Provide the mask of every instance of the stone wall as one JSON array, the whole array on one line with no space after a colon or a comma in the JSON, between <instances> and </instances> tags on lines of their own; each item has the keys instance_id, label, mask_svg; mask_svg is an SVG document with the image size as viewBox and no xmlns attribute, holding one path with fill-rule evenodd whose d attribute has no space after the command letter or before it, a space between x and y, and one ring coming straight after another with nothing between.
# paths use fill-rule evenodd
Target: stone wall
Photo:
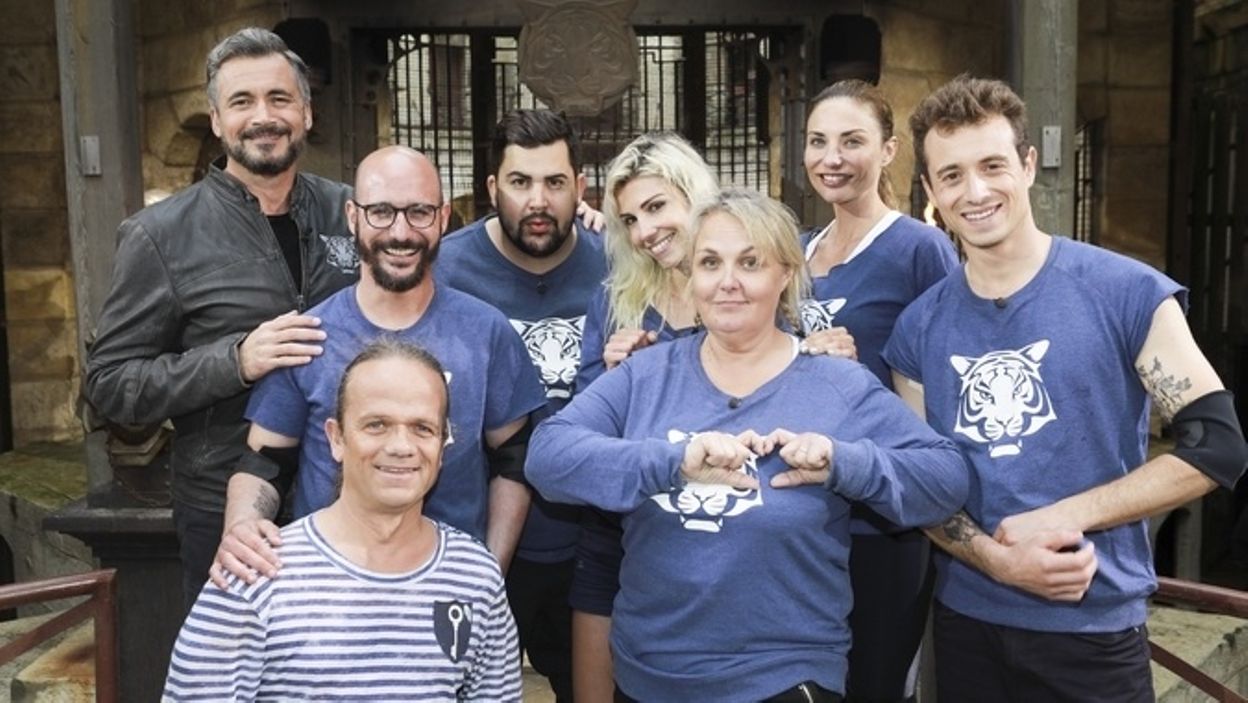
<instances>
[{"instance_id":1,"label":"stone wall","mask_svg":"<svg viewBox=\"0 0 1248 703\"><path fill-rule=\"evenodd\" d=\"M205 96L204 62L208 53L221 39L246 26L274 27L284 16L283 3L275 0L137 0L136 20L141 48L139 55L139 81L142 103L143 180L145 192L172 192L191 184L203 153L216 153L217 141L211 131L207 100Z\"/></svg>"},{"instance_id":2,"label":"stone wall","mask_svg":"<svg viewBox=\"0 0 1248 703\"><path fill-rule=\"evenodd\" d=\"M1173 8L1170 0L1081 0L1079 7L1079 36L1077 113L1080 124L1102 119L1103 197L1097 210L1101 246L1133 256L1164 270L1166 247L1169 158Z\"/></svg>"},{"instance_id":3,"label":"stone wall","mask_svg":"<svg viewBox=\"0 0 1248 703\"><path fill-rule=\"evenodd\" d=\"M76 445L52 445L42 444L0 455L0 502L5 506L0 512L0 537L12 550L14 582L19 583L88 571L96 567L90 550L78 540L63 534L45 531L42 526L44 519L70 502L82 498L86 492L86 473L82 464L82 449ZM65 603L60 601L26 606L18 611L23 616L63 608Z\"/></svg>"},{"instance_id":4,"label":"stone wall","mask_svg":"<svg viewBox=\"0 0 1248 703\"><path fill-rule=\"evenodd\" d=\"M1004 45L1007 35L1003 3L980 3L972 0L874 0L865 4L864 14L876 22L881 34L881 70L879 86L893 108L896 135L899 141L897 156L887 170L896 198L894 206L909 214L914 170L913 146L907 121L920 100L933 90L957 75L966 72L989 76L1001 76L1004 71ZM827 222L832 216L831 207L822 201L804 184L802 220L807 223ZM824 86L814 85L812 95Z\"/></svg>"},{"instance_id":5,"label":"stone wall","mask_svg":"<svg viewBox=\"0 0 1248 703\"><path fill-rule=\"evenodd\" d=\"M879 24L882 37L881 75L880 86L893 108L897 135L900 141L898 156L888 170L897 198L897 207L904 212L909 212L911 181L914 170L913 144L910 138L908 121L919 101L937 87L964 72L987 76L1004 76L1004 46L1008 33L1003 3L986 3L973 0L877 0L868 4L865 13Z\"/></svg>"},{"instance_id":6,"label":"stone wall","mask_svg":"<svg viewBox=\"0 0 1248 703\"><path fill-rule=\"evenodd\" d=\"M39 441L71 439L81 433L74 414L78 383L76 318L70 266L61 125L54 0L0 0L0 82L0 183L0 240L3 244L4 308L9 348L14 443L19 446Z\"/></svg>"}]
</instances>

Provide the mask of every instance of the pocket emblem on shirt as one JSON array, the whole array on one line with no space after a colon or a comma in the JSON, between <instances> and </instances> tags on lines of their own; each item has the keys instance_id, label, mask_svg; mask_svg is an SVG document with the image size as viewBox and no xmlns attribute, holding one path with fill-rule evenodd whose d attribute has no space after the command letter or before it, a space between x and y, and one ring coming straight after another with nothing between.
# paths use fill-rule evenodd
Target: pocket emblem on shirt
<instances>
[{"instance_id":1,"label":"pocket emblem on shirt","mask_svg":"<svg viewBox=\"0 0 1248 703\"><path fill-rule=\"evenodd\" d=\"M472 608L462 601L435 601L434 606L434 633L440 647L450 660L457 663L464 657L467 651L472 629Z\"/></svg>"}]
</instances>

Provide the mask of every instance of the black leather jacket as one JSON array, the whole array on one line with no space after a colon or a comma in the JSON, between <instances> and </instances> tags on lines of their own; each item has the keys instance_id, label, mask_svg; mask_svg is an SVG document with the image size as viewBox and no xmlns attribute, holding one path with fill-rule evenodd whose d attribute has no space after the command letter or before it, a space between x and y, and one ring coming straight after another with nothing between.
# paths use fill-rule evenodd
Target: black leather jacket
<instances>
[{"instance_id":1,"label":"black leather jacket","mask_svg":"<svg viewBox=\"0 0 1248 703\"><path fill-rule=\"evenodd\" d=\"M309 174L298 174L293 188L290 213L300 232L304 280L296 284L259 203L240 182L214 165L204 180L134 215L120 225L111 287L101 313L96 338L89 351L84 393L99 415L119 424L149 424L171 418L175 428L171 457L173 499L202 510L224 511L226 483L245 447L247 423L242 419L250 389L240 375L237 347L245 335L261 323L293 309L304 310L357 279L359 269L353 239L347 227L343 204L350 194L348 186Z\"/></svg>"}]
</instances>

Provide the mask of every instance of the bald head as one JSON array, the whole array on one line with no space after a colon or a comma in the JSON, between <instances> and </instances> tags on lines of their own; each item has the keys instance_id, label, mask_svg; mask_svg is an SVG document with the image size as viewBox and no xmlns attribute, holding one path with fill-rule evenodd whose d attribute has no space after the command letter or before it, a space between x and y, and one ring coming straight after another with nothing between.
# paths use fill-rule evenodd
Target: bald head
<instances>
[{"instance_id":1,"label":"bald head","mask_svg":"<svg viewBox=\"0 0 1248 703\"><path fill-rule=\"evenodd\" d=\"M432 283L425 275L436 258L439 242L449 220L450 206L443 202L441 183L436 169L424 154L404 146L390 146L378 150L367 156L357 168L354 197L345 203L348 225L356 237L357 251L371 276L361 278L361 285L370 287L373 282L383 290L399 294L418 289L429 293Z\"/></svg>"},{"instance_id":2,"label":"bald head","mask_svg":"<svg viewBox=\"0 0 1248 703\"><path fill-rule=\"evenodd\" d=\"M355 199L362 204L383 201L396 204L420 202L440 206L443 201L440 178L435 166L423 153L406 146L394 145L381 148L371 153L358 165L355 182Z\"/></svg>"}]
</instances>

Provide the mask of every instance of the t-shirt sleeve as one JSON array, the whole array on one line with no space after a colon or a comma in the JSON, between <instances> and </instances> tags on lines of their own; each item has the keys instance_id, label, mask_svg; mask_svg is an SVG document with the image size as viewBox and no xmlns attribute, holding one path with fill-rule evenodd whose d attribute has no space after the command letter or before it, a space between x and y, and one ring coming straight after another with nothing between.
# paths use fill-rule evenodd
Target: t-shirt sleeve
<instances>
[{"instance_id":1,"label":"t-shirt sleeve","mask_svg":"<svg viewBox=\"0 0 1248 703\"><path fill-rule=\"evenodd\" d=\"M1124 337L1132 362L1137 358L1148 336L1156 310L1167 298L1174 297L1185 311L1187 307L1187 290L1176 282L1151 267L1133 261L1129 264L1136 270L1130 279L1130 284L1126 286L1115 286L1120 304L1125 306L1119 319L1124 320Z\"/></svg>"},{"instance_id":2,"label":"t-shirt sleeve","mask_svg":"<svg viewBox=\"0 0 1248 703\"><path fill-rule=\"evenodd\" d=\"M916 297L941 280L951 271L958 266L958 260L953 246L948 237L939 232L925 233L914 250L914 258L912 265L914 292Z\"/></svg>"},{"instance_id":3,"label":"t-shirt sleeve","mask_svg":"<svg viewBox=\"0 0 1248 703\"><path fill-rule=\"evenodd\" d=\"M463 700L468 701L519 703L522 699L522 680L519 642L516 626L501 578L485 608L481 655L469 675Z\"/></svg>"},{"instance_id":4,"label":"t-shirt sleeve","mask_svg":"<svg viewBox=\"0 0 1248 703\"><path fill-rule=\"evenodd\" d=\"M920 338L925 307L921 301L917 301L906 308L898 318L891 334L880 355L887 365L899 374L918 382L922 382Z\"/></svg>"},{"instance_id":5,"label":"t-shirt sleeve","mask_svg":"<svg viewBox=\"0 0 1248 703\"><path fill-rule=\"evenodd\" d=\"M162 701L193 700L240 701L255 700L265 664L265 626L254 604L242 595L246 584L235 580L226 592L210 583L206 584L182 627L174 646Z\"/></svg>"},{"instance_id":6,"label":"t-shirt sleeve","mask_svg":"<svg viewBox=\"0 0 1248 703\"><path fill-rule=\"evenodd\" d=\"M255 386L249 399L244 417L251 422L272 432L296 439L302 439L309 411L309 404L306 396L299 386L295 368L282 368L273 371L263 377Z\"/></svg>"},{"instance_id":7,"label":"t-shirt sleeve","mask_svg":"<svg viewBox=\"0 0 1248 703\"><path fill-rule=\"evenodd\" d=\"M545 392L536 369L521 339L500 314L492 324L491 341L492 349L487 370L486 405L484 413L484 430L497 429L542 407L546 402Z\"/></svg>"},{"instance_id":8,"label":"t-shirt sleeve","mask_svg":"<svg viewBox=\"0 0 1248 703\"><path fill-rule=\"evenodd\" d=\"M600 287L591 299L587 310L582 342L580 364L576 378L574 393L578 393L586 388L606 370L603 355L607 336L606 329L608 322L607 292L605 288Z\"/></svg>"}]
</instances>

